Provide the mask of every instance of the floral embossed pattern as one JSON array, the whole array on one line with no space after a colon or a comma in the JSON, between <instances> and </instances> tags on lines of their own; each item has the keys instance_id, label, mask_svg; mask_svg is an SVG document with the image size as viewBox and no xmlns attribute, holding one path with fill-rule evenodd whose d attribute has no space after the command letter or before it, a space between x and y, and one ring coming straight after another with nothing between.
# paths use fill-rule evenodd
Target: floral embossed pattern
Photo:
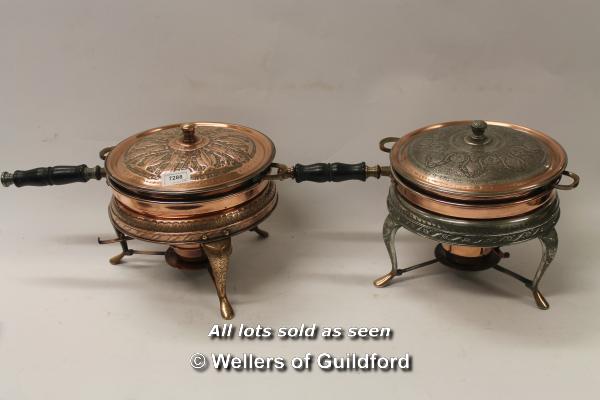
<instances>
[{"instance_id":1,"label":"floral embossed pattern","mask_svg":"<svg viewBox=\"0 0 600 400\"><path fill-rule=\"evenodd\" d=\"M545 168L546 158L546 153L540 143L527 135L500 127L490 126L486 132L489 138L489 142L481 146L474 146L466 143L464 130L452 126L417 138L410 146L410 153L413 157L415 164L440 176L451 177L467 180L485 178L486 182L500 182L504 180L514 179L515 174L522 175L537 174Z\"/></svg>"},{"instance_id":2,"label":"floral embossed pattern","mask_svg":"<svg viewBox=\"0 0 600 400\"><path fill-rule=\"evenodd\" d=\"M529 136L513 130L497 126L489 126L486 132L489 140L485 145L479 146L468 144L465 140L467 134L461 127L449 126L416 138L409 146L409 154L412 162L422 170L427 171L444 180L470 182L502 183L516 178L522 179L539 174L547 168L547 152L540 142Z\"/></svg>"},{"instance_id":3,"label":"floral embossed pattern","mask_svg":"<svg viewBox=\"0 0 600 400\"><path fill-rule=\"evenodd\" d=\"M133 172L147 179L154 180L159 180L163 172L168 171L190 170L192 180L197 181L209 179L237 169L252 159L256 152L256 145L250 138L232 129L221 127L207 127L196 127L197 142L192 146L182 146L180 140L181 132L179 128L168 129L148 136L142 139L129 148L125 156L125 165Z\"/></svg>"}]
</instances>

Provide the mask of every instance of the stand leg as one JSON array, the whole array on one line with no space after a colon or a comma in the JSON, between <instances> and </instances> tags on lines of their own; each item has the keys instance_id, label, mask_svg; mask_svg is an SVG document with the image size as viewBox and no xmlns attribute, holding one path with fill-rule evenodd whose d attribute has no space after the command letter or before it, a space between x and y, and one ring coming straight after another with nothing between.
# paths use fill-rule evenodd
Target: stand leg
<instances>
[{"instance_id":1,"label":"stand leg","mask_svg":"<svg viewBox=\"0 0 600 400\"><path fill-rule=\"evenodd\" d=\"M98 243L102 245L107 244L120 243L122 248L122 252L110 258L109 261L112 265L116 265L121 263L122 259L126 256L131 256L135 254L152 255L161 255L163 256L167 253L163 251L155 251L137 250L129 249L127 242L129 240L133 240L133 238L125 235L121 232L115 227L115 231L118 237L114 239L103 240L98 237Z\"/></svg>"},{"instance_id":2,"label":"stand leg","mask_svg":"<svg viewBox=\"0 0 600 400\"><path fill-rule=\"evenodd\" d=\"M202 247L208 258L210 265L211 276L215 285L218 297L219 297L221 314L224 319L229 320L233 318L234 314L233 310L227 298L226 291L226 283L229 264L229 257L232 251L231 243L231 239L227 238L219 241L202 244Z\"/></svg>"},{"instance_id":3,"label":"stand leg","mask_svg":"<svg viewBox=\"0 0 600 400\"><path fill-rule=\"evenodd\" d=\"M132 251L128 248L128 246L125 235L121 232L118 229L114 228L122 248L122 252L116 255L109 259L109 262L113 265L115 265L120 264L122 259L126 256L133 255Z\"/></svg>"},{"instance_id":4,"label":"stand leg","mask_svg":"<svg viewBox=\"0 0 600 400\"><path fill-rule=\"evenodd\" d=\"M494 266L493 268L522 282L525 286L531 290L535 301L538 308L544 310L549 309L549 304L545 298L538 289L540 281L556 254L558 243L558 237L554 228L538 238L542 245L542 257L538 268L534 276L531 280L517 273L507 269L499 265Z\"/></svg>"},{"instance_id":5,"label":"stand leg","mask_svg":"<svg viewBox=\"0 0 600 400\"><path fill-rule=\"evenodd\" d=\"M257 226L254 228L250 230L258 234L260 238L268 238L269 234L267 231L261 229Z\"/></svg>"},{"instance_id":6,"label":"stand leg","mask_svg":"<svg viewBox=\"0 0 600 400\"><path fill-rule=\"evenodd\" d=\"M545 310L549 308L549 304L541 293L538 288L540 280L541 280L545 272L556 255L558 243L558 237L555 229L554 228L539 238L542 245L542 257L537 271L531 283L530 289L531 289L538 308Z\"/></svg>"},{"instance_id":7,"label":"stand leg","mask_svg":"<svg viewBox=\"0 0 600 400\"><path fill-rule=\"evenodd\" d=\"M397 232L401 225L397 223L391 215L388 215L383 226L383 238L391 261L392 267L390 272L374 281L374 285L381 288L388 285L393 278L398 274L396 251L395 250L395 237Z\"/></svg>"}]
</instances>

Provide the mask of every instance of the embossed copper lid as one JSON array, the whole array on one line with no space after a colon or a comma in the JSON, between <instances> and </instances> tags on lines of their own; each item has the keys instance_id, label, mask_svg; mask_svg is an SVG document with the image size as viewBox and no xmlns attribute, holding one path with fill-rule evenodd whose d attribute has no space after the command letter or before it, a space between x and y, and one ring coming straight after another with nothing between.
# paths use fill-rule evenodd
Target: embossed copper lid
<instances>
[{"instance_id":1,"label":"embossed copper lid","mask_svg":"<svg viewBox=\"0 0 600 400\"><path fill-rule=\"evenodd\" d=\"M106 171L110 183L139 194L165 198L194 194L208 194L230 190L258 176L269 167L275 155L275 147L269 138L256 130L239 125L208 122L196 122L161 127L142 132L123 141L110 151L106 160Z\"/></svg>"},{"instance_id":2,"label":"embossed copper lid","mask_svg":"<svg viewBox=\"0 0 600 400\"><path fill-rule=\"evenodd\" d=\"M521 126L507 123L488 121L454 121L424 127L402 137L393 146L390 157L391 165L395 176L431 193L450 198L464 200L479 200L502 199L524 196L536 189L550 184L558 179L567 165L567 157L565 151L557 142L542 132Z\"/></svg>"}]
</instances>

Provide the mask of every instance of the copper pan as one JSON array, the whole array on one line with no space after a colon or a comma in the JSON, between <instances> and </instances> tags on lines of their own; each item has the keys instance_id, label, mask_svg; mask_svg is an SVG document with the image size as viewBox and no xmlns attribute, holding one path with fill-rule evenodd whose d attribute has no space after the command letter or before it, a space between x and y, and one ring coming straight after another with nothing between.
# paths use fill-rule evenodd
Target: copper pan
<instances>
[{"instance_id":1,"label":"copper pan","mask_svg":"<svg viewBox=\"0 0 600 400\"><path fill-rule=\"evenodd\" d=\"M462 203L447 199L437 198L432 196L418 191L410 187L396 176L394 178L394 186L397 193L413 204L419 207L441 215L469 219L492 219L507 218L531 212L554 200L556 196L555 190L544 191L538 194L522 199L511 201L496 202Z\"/></svg>"},{"instance_id":2,"label":"copper pan","mask_svg":"<svg viewBox=\"0 0 600 400\"><path fill-rule=\"evenodd\" d=\"M580 178L575 174L565 170L567 163L566 153L559 143L543 132L519 125L494 121L452 121L427 126L413 131L399 138L395 137L384 138L380 142L380 150L390 154L391 169L396 173L395 181L398 177L410 183L420 191L434 196L462 202L479 201L500 201L527 197L552 188L567 190L577 187ZM558 183L562 174L572 178L572 183L564 185ZM468 170L469 166L475 169L488 170L489 174L478 174ZM528 153L531 158L525 159L519 152ZM518 168L508 164L511 162L521 163ZM489 160L496 162L487 169ZM455 173L451 171L450 165L454 165ZM478 129L477 123L483 127ZM392 148L387 146L393 142Z\"/></svg>"}]
</instances>

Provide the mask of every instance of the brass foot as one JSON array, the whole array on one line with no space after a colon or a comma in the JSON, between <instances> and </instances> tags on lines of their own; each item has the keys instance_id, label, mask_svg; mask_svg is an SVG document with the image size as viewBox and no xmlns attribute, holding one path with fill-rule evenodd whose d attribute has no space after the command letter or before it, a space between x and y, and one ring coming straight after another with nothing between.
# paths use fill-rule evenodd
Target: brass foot
<instances>
[{"instance_id":1,"label":"brass foot","mask_svg":"<svg viewBox=\"0 0 600 400\"><path fill-rule=\"evenodd\" d=\"M125 235L121 231L114 227L115 232L118 238L106 240L102 240L98 237L98 243L102 245L106 244L119 243L122 248L122 252L114 256L109 259L110 264L115 265L121 264L122 259L126 256L131 256L134 252L128 248L127 240L133 240L133 238Z\"/></svg>"},{"instance_id":2,"label":"brass foot","mask_svg":"<svg viewBox=\"0 0 600 400\"><path fill-rule=\"evenodd\" d=\"M269 233L267 231L260 229L258 226L250 230L258 234L260 238L267 238L269 237Z\"/></svg>"},{"instance_id":3,"label":"brass foot","mask_svg":"<svg viewBox=\"0 0 600 400\"><path fill-rule=\"evenodd\" d=\"M373 283L376 287L381 288L387 286L396 275L392 272L389 272L389 273L375 280Z\"/></svg>"},{"instance_id":4,"label":"brass foot","mask_svg":"<svg viewBox=\"0 0 600 400\"><path fill-rule=\"evenodd\" d=\"M114 256L109 259L110 264L115 265L116 265L120 264L123 258L128 255L130 255L125 252L122 252Z\"/></svg>"},{"instance_id":5,"label":"brass foot","mask_svg":"<svg viewBox=\"0 0 600 400\"><path fill-rule=\"evenodd\" d=\"M220 309L222 318L226 320L230 320L234 318L234 313L233 309L228 300L226 297L224 297L220 299Z\"/></svg>"},{"instance_id":6,"label":"brass foot","mask_svg":"<svg viewBox=\"0 0 600 400\"><path fill-rule=\"evenodd\" d=\"M406 268L393 270L387 274L381 277L374 281L374 285L381 288L390 284L392 279L396 276L399 276L405 273L421 268L437 263L439 259L435 259L429 260Z\"/></svg>"},{"instance_id":7,"label":"brass foot","mask_svg":"<svg viewBox=\"0 0 600 400\"><path fill-rule=\"evenodd\" d=\"M220 309L222 317L227 320L232 319L234 315L233 310L228 300L226 293L226 283L229 264L229 257L232 251L231 243L231 239L228 238L218 241L202 244L202 248L209 260L211 276L213 280L220 303Z\"/></svg>"},{"instance_id":8,"label":"brass foot","mask_svg":"<svg viewBox=\"0 0 600 400\"><path fill-rule=\"evenodd\" d=\"M541 293L539 290L534 290L532 291L537 307L542 310L546 310L549 309L549 304L545 298Z\"/></svg>"}]
</instances>

